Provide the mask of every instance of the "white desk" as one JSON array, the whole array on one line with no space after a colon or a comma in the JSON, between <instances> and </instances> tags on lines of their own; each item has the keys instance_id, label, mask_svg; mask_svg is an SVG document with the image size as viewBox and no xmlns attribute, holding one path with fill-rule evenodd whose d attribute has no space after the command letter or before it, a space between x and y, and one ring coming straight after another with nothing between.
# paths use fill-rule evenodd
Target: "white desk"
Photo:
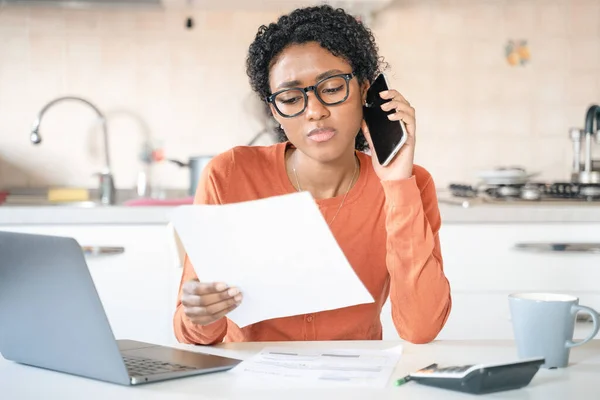
<instances>
[{"instance_id":1,"label":"white desk","mask_svg":"<svg viewBox=\"0 0 600 400\"><path fill-rule=\"evenodd\" d=\"M516 351L512 342L496 341L479 342L469 341L449 341L420 345L404 344L403 355L387 388L374 390L304 389L275 390L266 388L258 390L240 387L228 372L224 372L143 385L136 387L126 387L15 364L0 358L0 399L6 400L39 399L95 399L110 400L133 399L173 399L215 400L222 399L282 399L286 400L349 399L400 399L404 400L455 399L471 399L480 397L422 386L412 382L400 387L394 387L394 380L408 373L437 361L440 365L511 361L516 359ZM600 339L571 351L570 367L558 370L540 370L528 387L515 391L498 393L484 396L493 399L564 400L600 399ZM397 346L398 342L375 341L361 342L313 342L225 344L215 347L199 347L180 345L179 347L244 359L265 346L278 345L286 346L382 349Z\"/></svg>"}]
</instances>

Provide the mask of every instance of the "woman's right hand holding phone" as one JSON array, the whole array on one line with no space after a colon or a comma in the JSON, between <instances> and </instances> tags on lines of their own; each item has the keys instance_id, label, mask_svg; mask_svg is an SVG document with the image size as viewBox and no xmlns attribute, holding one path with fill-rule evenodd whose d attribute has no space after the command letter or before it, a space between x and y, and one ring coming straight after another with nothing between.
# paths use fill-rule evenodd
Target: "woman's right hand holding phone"
<instances>
[{"instance_id":1,"label":"woman's right hand holding phone","mask_svg":"<svg viewBox=\"0 0 600 400\"><path fill-rule=\"evenodd\" d=\"M182 297L181 301L184 308L185 315L190 319L192 323L199 325L208 325L218 320L223 317L238 306L242 300L242 295L238 288L230 287L224 283L206 283L195 280L191 280L184 283L182 287Z\"/></svg>"}]
</instances>

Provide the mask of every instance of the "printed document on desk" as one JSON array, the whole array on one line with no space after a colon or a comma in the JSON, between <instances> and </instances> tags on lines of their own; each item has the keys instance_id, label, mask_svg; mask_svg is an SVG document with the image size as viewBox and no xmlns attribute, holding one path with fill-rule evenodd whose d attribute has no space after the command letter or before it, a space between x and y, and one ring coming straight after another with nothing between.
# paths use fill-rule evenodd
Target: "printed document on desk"
<instances>
[{"instance_id":1,"label":"printed document on desk","mask_svg":"<svg viewBox=\"0 0 600 400\"><path fill-rule=\"evenodd\" d=\"M291 347L266 347L261 352L237 365L228 373L236 375L236 384L243 386L269 387L273 386L292 387L367 387L382 388L386 386L401 356L402 346L387 350L343 350L321 349L303 349Z\"/></svg>"},{"instance_id":2,"label":"printed document on desk","mask_svg":"<svg viewBox=\"0 0 600 400\"><path fill-rule=\"evenodd\" d=\"M313 198L307 191L257 200L223 205L202 205L180 206L171 213L170 219L184 247L200 281L209 282L223 282L231 286L239 287L243 295L242 304L226 316L240 327L270 319L317 312L374 302L373 298L355 273L336 241Z\"/></svg>"}]
</instances>

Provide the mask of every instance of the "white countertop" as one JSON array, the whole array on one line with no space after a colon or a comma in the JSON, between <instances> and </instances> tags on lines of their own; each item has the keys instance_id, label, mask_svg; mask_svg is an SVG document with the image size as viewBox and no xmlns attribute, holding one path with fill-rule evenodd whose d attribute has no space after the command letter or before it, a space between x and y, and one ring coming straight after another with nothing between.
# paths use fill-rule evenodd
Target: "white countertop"
<instances>
[{"instance_id":1,"label":"white countertop","mask_svg":"<svg viewBox=\"0 0 600 400\"><path fill-rule=\"evenodd\" d=\"M192 399L196 400L237 399L283 399L288 400L349 399L377 399L430 400L474 399L472 395L423 386L413 382L398 387L394 387L395 380L411 372L435 362L444 365L514 361L516 357L516 351L512 342L502 341L449 341L418 345L404 343L404 352L386 389L319 389L311 388L288 390L270 388L253 389L237 384L235 378L227 372L223 372L131 387L121 386L22 365L0 359L0 399L43 399L48 400L87 399L117 400L126 399ZM526 388L487 395L484 398L499 399L558 400L575 399L579 400L599 399L600 392L600 340L595 340L590 343L572 350L569 368L553 370L541 369ZM332 342L240 343L208 347L177 345L178 347L244 359L266 346L274 345L308 347L384 349L397 346L400 342L382 341L366 341L344 342Z\"/></svg>"},{"instance_id":2,"label":"white countertop","mask_svg":"<svg viewBox=\"0 0 600 400\"><path fill-rule=\"evenodd\" d=\"M475 204L465 208L445 203L441 200L439 205L443 224L466 223L572 223L583 222L587 223L600 222L600 202L594 203L559 203ZM26 206L22 207L14 206L0 206L0 225L35 225L58 224L164 224L168 223L168 213L174 208L170 206L143 206L135 207L117 206L85 208L79 207L55 206Z\"/></svg>"},{"instance_id":3,"label":"white countertop","mask_svg":"<svg viewBox=\"0 0 600 400\"><path fill-rule=\"evenodd\" d=\"M545 203L510 205L512 204L475 205L465 208L455 205L440 203L439 207L443 224L454 223L568 223L600 223L600 203L568 204L551 204Z\"/></svg>"},{"instance_id":4,"label":"white countertop","mask_svg":"<svg viewBox=\"0 0 600 400\"><path fill-rule=\"evenodd\" d=\"M447 190L440 190L437 194L442 221L442 223L565 223L600 222L600 201L589 202L585 201L560 199L540 201L514 200L498 200L487 198L464 199L452 196Z\"/></svg>"},{"instance_id":5,"label":"white countertop","mask_svg":"<svg viewBox=\"0 0 600 400\"><path fill-rule=\"evenodd\" d=\"M174 208L169 206L141 206L137 207L117 206L101 206L88 208L80 207L56 206L26 206L22 207L16 206L0 206L0 225L37 225L60 224L154 224L168 224L168 213Z\"/></svg>"}]
</instances>

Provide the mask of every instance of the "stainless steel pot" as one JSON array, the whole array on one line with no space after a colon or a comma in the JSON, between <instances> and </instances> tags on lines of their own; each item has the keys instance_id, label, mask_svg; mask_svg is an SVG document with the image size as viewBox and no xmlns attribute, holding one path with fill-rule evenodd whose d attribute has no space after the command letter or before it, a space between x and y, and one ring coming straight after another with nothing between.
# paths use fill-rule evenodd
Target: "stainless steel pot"
<instances>
[{"instance_id":1,"label":"stainless steel pot","mask_svg":"<svg viewBox=\"0 0 600 400\"><path fill-rule=\"evenodd\" d=\"M197 187L202 171L208 163L214 156L210 155L203 156L198 156L190 157L187 163L178 160L172 159L168 160L182 167L186 167L190 169L190 176L188 193L192 196L195 195Z\"/></svg>"}]
</instances>

